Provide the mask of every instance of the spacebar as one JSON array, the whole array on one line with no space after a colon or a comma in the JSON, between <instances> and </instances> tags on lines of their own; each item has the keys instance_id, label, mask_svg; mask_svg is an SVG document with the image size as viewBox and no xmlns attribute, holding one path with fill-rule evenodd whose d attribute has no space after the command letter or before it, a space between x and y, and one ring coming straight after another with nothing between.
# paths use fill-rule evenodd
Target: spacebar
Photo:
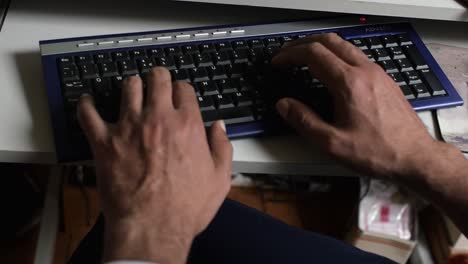
<instances>
[{"instance_id":1,"label":"spacebar","mask_svg":"<svg viewBox=\"0 0 468 264\"><path fill-rule=\"evenodd\" d=\"M255 119L251 108L249 107L238 107L234 108L220 109L218 110L219 118L223 119L226 124L232 124L250 122L255 121Z\"/></svg>"}]
</instances>

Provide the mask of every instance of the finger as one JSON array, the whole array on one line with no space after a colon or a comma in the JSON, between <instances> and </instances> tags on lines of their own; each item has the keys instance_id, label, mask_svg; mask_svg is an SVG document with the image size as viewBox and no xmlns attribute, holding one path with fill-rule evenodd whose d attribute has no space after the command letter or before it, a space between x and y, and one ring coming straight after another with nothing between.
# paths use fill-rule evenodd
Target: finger
<instances>
[{"instance_id":1,"label":"finger","mask_svg":"<svg viewBox=\"0 0 468 264\"><path fill-rule=\"evenodd\" d=\"M125 118L125 116L139 116L141 113L143 101L143 84L141 78L137 76L131 76L124 80L122 90L122 94L120 112L120 118L121 120Z\"/></svg>"},{"instance_id":2,"label":"finger","mask_svg":"<svg viewBox=\"0 0 468 264\"><path fill-rule=\"evenodd\" d=\"M173 103L175 108L181 110L192 111L196 113L200 112L194 88L189 84L190 83L178 81L173 84Z\"/></svg>"},{"instance_id":3,"label":"finger","mask_svg":"<svg viewBox=\"0 0 468 264\"><path fill-rule=\"evenodd\" d=\"M89 95L83 95L80 99L78 105L78 110L77 112L80 125L86 136L91 144L101 141L107 136L108 130L106 123L102 119L96 110L94 106L92 97Z\"/></svg>"},{"instance_id":4,"label":"finger","mask_svg":"<svg viewBox=\"0 0 468 264\"><path fill-rule=\"evenodd\" d=\"M347 63L356 66L361 65L366 63L370 63L368 57L358 48L349 42L345 40L335 33L327 33L325 34L321 34L311 35L301 39L286 43L283 47L283 50L296 46L313 42L319 42L330 50Z\"/></svg>"},{"instance_id":5,"label":"finger","mask_svg":"<svg viewBox=\"0 0 468 264\"><path fill-rule=\"evenodd\" d=\"M173 108L172 99L172 85L171 76L169 72L166 68L162 67L154 67L148 75L147 82L147 96L146 107L152 109L164 109Z\"/></svg>"},{"instance_id":6,"label":"finger","mask_svg":"<svg viewBox=\"0 0 468 264\"><path fill-rule=\"evenodd\" d=\"M335 87L340 87L344 77L351 67L351 66L338 57L323 45L318 42L309 43L300 45L289 48L281 52L273 59L272 63L282 66L295 65L307 65L311 73L322 82L329 87L330 91L333 91Z\"/></svg>"},{"instance_id":7,"label":"finger","mask_svg":"<svg viewBox=\"0 0 468 264\"><path fill-rule=\"evenodd\" d=\"M284 98L277 102L276 106L277 110L283 119L290 125L300 134L306 138L318 144L322 144L326 143L328 138L334 134L335 128L328 124L324 121L314 112L307 106L300 102L294 99L290 98Z\"/></svg>"},{"instance_id":8,"label":"finger","mask_svg":"<svg viewBox=\"0 0 468 264\"><path fill-rule=\"evenodd\" d=\"M226 130L225 126L224 121L220 120L213 124L210 131L209 142L213 159L215 163L215 167L223 173L224 173L226 177L230 177L231 175L232 158L233 152L232 146L226 134Z\"/></svg>"}]
</instances>

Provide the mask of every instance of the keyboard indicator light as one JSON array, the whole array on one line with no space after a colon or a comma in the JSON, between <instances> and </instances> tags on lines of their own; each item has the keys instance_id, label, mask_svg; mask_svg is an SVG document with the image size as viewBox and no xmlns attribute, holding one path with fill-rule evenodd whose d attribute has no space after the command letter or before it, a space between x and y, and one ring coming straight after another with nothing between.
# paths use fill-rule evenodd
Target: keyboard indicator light
<instances>
[{"instance_id":1,"label":"keyboard indicator light","mask_svg":"<svg viewBox=\"0 0 468 264\"><path fill-rule=\"evenodd\" d=\"M225 35L228 33L225 31L215 31L217 32L212 32L212 35L216 36Z\"/></svg>"},{"instance_id":2,"label":"keyboard indicator light","mask_svg":"<svg viewBox=\"0 0 468 264\"><path fill-rule=\"evenodd\" d=\"M168 40L172 39L172 36L162 36L155 38L160 41Z\"/></svg>"},{"instance_id":3,"label":"keyboard indicator light","mask_svg":"<svg viewBox=\"0 0 468 264\"><path fill-rule=\"evenodd\" d=\"M176 35L176 39L185 39L190 38L190 35L186 34L181 34L183 35Z\"/></svg>"},{"instance_id":4,"label":"keyboard indicator light","mask_svg":"<svg viewBox=\"0 0 468 264\"><path fill-rule=\"evenodd\" d=\"M208 37L209 34L207 33L197 33L193 35L195 36L193 37L198 37L196 38L201 37Z\"/></svg>"},{"instance_id":5,"label":"keyboard indicator light","mask_svg":"<svg viewBox=\"0 0 468 264\"><path fill-rule=\"evenodd\" d=\"M151 41L153 38L149 37L147 38L140 38L136 40L139 42Z\"/></svg>"},{"instance_id":6,"label":"keyboard indicator light","mask_svg":"<svg viewBox=\"0 0 468 264\"><path fill-rule=\"evenodd\" d=\"M230 33L233 34L241 34L245 33L245 30L241 29L237 29L239 30L231 30Z\"/></svg>"},{"instance_id":7,"label":"keyboard indicator light","mask_svg":"<svg viewBox=\"0 0 468 264\"><path fill-rule=\"evenodd\" d=\"M135 41L132 39L127 39L125 40L119 40L118 43L121 44L132 43Z\"/></svg>"},{"instance_id":8,"label":"keyboard indicator light","mask_svg":"<svg viewBox=\"0 0 468 264\"><path fill-rule=\"evenodd\" d=\"M76 46L81 48L84 47L88 47L96 45L93 43L81 43Z\"/></svg>"},{"instance_id":9,"label":"keyboard indicator light","mask_svg":"<svg viewBox=\"0 0 468 264\"><path fill-rule=\"evenodd\" d=\"M98 45L110 45L116 43L113 41L101 41L103 42L98 42Z\"/></svg>"}]
</instances>

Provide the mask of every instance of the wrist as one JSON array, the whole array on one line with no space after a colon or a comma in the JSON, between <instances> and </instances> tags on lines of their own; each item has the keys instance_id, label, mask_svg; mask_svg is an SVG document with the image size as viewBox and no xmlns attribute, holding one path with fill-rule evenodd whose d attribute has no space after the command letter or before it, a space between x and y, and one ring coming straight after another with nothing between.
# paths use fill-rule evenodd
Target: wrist
<instances>
[{"instance_id":1,"label":"wrist","mask_svg":"<svg viewBox=\"0 0 468 264\"><path fill-rule=\"evenodd\" d=\"M168 264L175 263L185 263L190 249L193 238L188 236L166 231L163 227L159 227L153 224L146 224L139 221L130 220L120 221L111 221L106 222L105 232L104 261L109 261L127 259Z\"/></svg>"},{"instance_id":2,"label":"wrist","mask_svg":"<svg viewBox=\"0 0 468 264\"><path fill-rule=\"evenodd\" d=\"M417 149L415 154L413 154L413 158L408 160L407 166L407 170L403 170L405 175L400 175L399 178L408 181L415 180L419 183L422 183L428 187L439 187L445 185L445 181L449 178L453 183L453 179L461 176L460 172L466 170L467 164L465 158L459 149L452 145L434 140L432 144L428 144L423 148Z\"/></svg>"}]
</instances>

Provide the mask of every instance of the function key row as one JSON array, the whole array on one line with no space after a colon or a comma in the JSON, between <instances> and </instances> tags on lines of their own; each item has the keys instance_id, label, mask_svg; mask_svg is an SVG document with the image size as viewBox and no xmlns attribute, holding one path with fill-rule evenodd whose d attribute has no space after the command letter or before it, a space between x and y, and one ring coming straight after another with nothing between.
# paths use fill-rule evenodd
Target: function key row
<instances>
[{"instance_id":1,"label":"function key row","mask_svg":"<svg viewBox=\"0 0 468 264\"><path fill-rule=\"evenodd\" d=\"M202 38L206 38L210 36L216 37L220 36L235 35L240 35L245 33L245 29L232 29L234 30L224 31L223 30L210 32L202 32L190 34L185 34L185 33L174 35L167 35L155 37L141 37L133 39L134 38L128 39L130 38L118 40L110 40L94 42L90 42L88 41L76 44L77 48L85 48L95 46L95 45L100 46L107 46L115 44L123 44L138 43L142 43L154 41L169 41L174 39L177 40L195 39Z\"/></svg>"},{"instance_id":2,"label":"function key row","mask_svg":"<svg viewBox=\"0 0 468 264\"><path fill-rule=\"evenodd\" d=\"M401 34L397 35L392 35L380 36L365 38L360 38L350 39L349 41L356 46L363 50L371 49L388 48L400 46L412 45L413 43L410 38L407 34Z\"/></svg>"}]
</instances>

